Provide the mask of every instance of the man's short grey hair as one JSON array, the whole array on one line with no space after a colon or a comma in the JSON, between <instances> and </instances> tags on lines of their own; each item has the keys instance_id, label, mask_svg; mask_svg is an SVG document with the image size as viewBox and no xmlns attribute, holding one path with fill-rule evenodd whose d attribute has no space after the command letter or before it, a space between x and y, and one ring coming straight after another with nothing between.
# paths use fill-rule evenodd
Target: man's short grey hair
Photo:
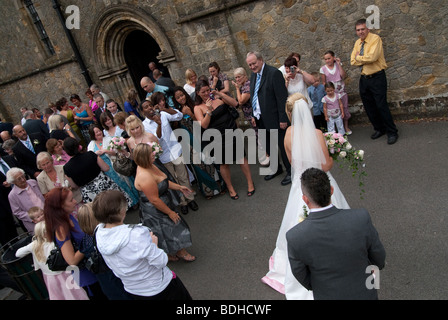
<instances>
[{"instance_id":1,"label":"man's short grey hair","mask_svg":"<svg viewBox=\"0 0 448 320\"><path fill-rule=\"evenodd\" d=\"M12 167L14 168L10 168L6 175L7 181L10 184L14 184L15 178L16 177L18 173L23 174L25 174L24 170L20 168L16 167Z\"/></svg>"},{"instance_id":2,"label":"man's short grey hair","mask_svg":"<svg viewBox=\"0 0 448 320\"><path fill-rule=\"evenodd\" d=\"M25 112L23 116L25 119L32 117L34 114L34 112L30 110L29 110Z\"/></svg>"},{"instance_id":3,"label":"man's short grey hair","mask_svg":"<svg viewBox=\"0 0 448 320\"><path fill-rule=\"evenodd\" d=\"M249 57L249 55L255 55L258 60L263 60L263 57L261 53L257 51L251 51L250 53L249 51L246 57Z\"/></svg>"},{"instance_id":4,"label":"man's short grey hair","mask_svg":"<svg viewBox=\"0 0 448 320\"><path fill-rule=\"evenodd\" d=\"M12 149L12 148L16 143L16 141L12 139L9 139L5 141L2 146L5 149Z\"/></svg>"},{"instance_id":5,"label":"man's short grey hair","mask_svg":"<svg viewBox=\"0 0 448 320\"><path fill-rule=\"evenodd\" d=\"M90 86L90 90L94 89L95 90L100 90L100 88L97 84L93 84Z\"/></svg>"}]
</instances>

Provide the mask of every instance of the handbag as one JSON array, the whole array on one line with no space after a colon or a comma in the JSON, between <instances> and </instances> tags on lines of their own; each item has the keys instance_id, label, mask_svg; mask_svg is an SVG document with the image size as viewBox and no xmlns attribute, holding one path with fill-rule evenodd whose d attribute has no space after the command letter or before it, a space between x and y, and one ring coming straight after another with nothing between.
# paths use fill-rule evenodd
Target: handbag
<instances>
[{"instance_id":1,"label":"handbag","mask_svg":"<svg viewBox=\"0 0 448 320\"><path fill-rule=\"evenodd\" d=\"M94 232L93 239L93 250L88 258L85 263L85 267L90 271L95 274L103 273L106 272L110 270L103 258L97 247L96 238L96 232L98 227L97 227Z\"/></svg>"},{"instance_id":2,"label":"handbag","mask_svg":"<svg viewBox=\"0 0 448 320\"><path fill-rule=\"evenodd\" d=\"M132 176L134 172L134 166L133 161L129 158L125 157L122 153L118 153L114 161L113 162L113 169L118 173L124 176Z\"/></svg>"},{"instance_id":3,"label":"handbag","mask_svg":"<svg viewBox=\"0 0 448 320\"><path fill-rule=\"evenodd\" d=\"M234 120L238 119L240 116L240 115L237 109L233 107L229 106L228 105L228 109L230 114Z\"/></svg>"},{"instance_id":4,"label":"handbag","mask_svg":"<svg viewBox=\"0 0 448 320\"><path fill-rule=\"evenodd\" d=\"M48 257L46 262L48 266L49 269L53 271L65 271L68 266L69 266L67 262L65 260L60 249L55 242L56 248L52 249L49 256Z\"/></svg>"},{"instance_id":5,"label":"handbag","mask_svg":"<svg viewBox=\"0 0 448 320\"><path fill-rule=\"evenodd\" d=\"M55 248L50 251L50 255L48 257L46 263L51 271L65 271L69 265L64 258L60 247L57 245L56 240L54 240ZM75 252L79 249L78 248L75 242L71 239L72 244ZM79 266L81 263L77 265Z\"/></svg>"}]
</instances>

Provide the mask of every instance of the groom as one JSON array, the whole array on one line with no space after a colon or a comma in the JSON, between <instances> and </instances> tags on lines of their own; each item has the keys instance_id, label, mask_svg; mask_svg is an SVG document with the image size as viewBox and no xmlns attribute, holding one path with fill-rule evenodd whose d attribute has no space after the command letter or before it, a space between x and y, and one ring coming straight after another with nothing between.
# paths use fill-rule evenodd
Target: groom
<instances>
[{"instance_id":1,"label":"groom","mask_svg":"<svg viewBox=\"0 0 448 320\"><path fill-rule=\"evenodd\" d=\"M327 174L320 169L310 168L301 175L302 198L310 210L309 217L288 231L286 235L288 246L288 254L292 272L298 281L306 288L313 291L315 300L345 299L350 300L358 299L365 300L378 299L376 286L372 287L371 279L379 280L379 274L371 275L369 271L382 269L385 264L385 250L373 225L368 212L364 209L338 209L331 204L331 197L333 190Z\"/></svg>"},{"instance_id":2,"label":"groom","mask_svg":"<svg viewBox=\"0 0 448 320\"><path fill-rule=\"evenodd\" d=\"M266 129L266 151L270 156L270 130L278 130L278 145L283 163L286 169L287 173L281 184L284 185L291 183L291 167L285 151L284 142L285 133L289 123L285 108L288 93L282 73L278 69L264 63L263 57L257 52L248 52L246 60L247 64L252 71L250 82L250 94L253 113L253 120L259 129ZM264 180L270 180L284 172L280 164L274 174L265 176Z\"/></svg>"}]
</instances>

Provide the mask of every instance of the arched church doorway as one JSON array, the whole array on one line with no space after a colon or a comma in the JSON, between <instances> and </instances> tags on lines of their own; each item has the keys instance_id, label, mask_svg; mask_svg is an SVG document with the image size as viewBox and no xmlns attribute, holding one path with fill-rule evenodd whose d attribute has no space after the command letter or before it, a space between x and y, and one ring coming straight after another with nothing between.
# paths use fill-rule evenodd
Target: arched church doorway
<instances>
[{"instance_id":1,"label":"arched church doorway","mask_svg":"<svg viewBox=\"0 0 448 320\"><path fill-rule=\"evenodd\" d=\"M91 29L91 55L94 60L95 71L102 87L123 103L126 98L128 90L133 87L138 91L141 99L146 96L140 85L141 78L149 73L149 62L154 61L161 67L168 66L177 59L164 32L145 10L135 10L135 5L120 4L118 5L110 5L95 18L98 23Z\"/></svg>"},{"instance_id":2,"label":"arched church doorway","mask_svg":"<svg viewBox=\"0 0 448 320\"><path fill-rule=\"evenodd\" d=\"M126 38L124 45L124 55L126 63L129 69L130 74L136 89L138 90L140 99L144 99L146 95L145 91L141 88L140 83L141 78L148 75L149 71L149 67L148 66L149 62L153 61L157 63L157 57L161 50L156 41L146 32L139 30L134 30Z\"/></svg>"}]
</instances>

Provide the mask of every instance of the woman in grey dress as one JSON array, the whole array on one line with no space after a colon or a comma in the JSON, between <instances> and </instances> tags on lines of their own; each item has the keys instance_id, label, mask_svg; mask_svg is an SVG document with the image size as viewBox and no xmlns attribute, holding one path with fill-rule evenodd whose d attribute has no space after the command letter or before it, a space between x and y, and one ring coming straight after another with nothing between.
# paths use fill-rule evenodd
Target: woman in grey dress
<instances>
[{"instance_id":1,"label":"woman in grey dress","mask_svg":"<svg viewBox=\"0 0 448 320\"><path fill-rule=\"evenodd\" d=\"M179 203L179 191L187 195L193 191L169 180L168 176L155 165L153 164L155 160L155 154L150 143L139 143L133 151L133 158L138 167L135 180L135 186L140 195L140 217L142 224L150 228L154 234L158 237L158 246L167 253L171 261L175 261L179 259L189 262L194 261L196 258L184 249L192 245L189 227L185 220L175 211Z\"/></svg>"}]
</instances>

